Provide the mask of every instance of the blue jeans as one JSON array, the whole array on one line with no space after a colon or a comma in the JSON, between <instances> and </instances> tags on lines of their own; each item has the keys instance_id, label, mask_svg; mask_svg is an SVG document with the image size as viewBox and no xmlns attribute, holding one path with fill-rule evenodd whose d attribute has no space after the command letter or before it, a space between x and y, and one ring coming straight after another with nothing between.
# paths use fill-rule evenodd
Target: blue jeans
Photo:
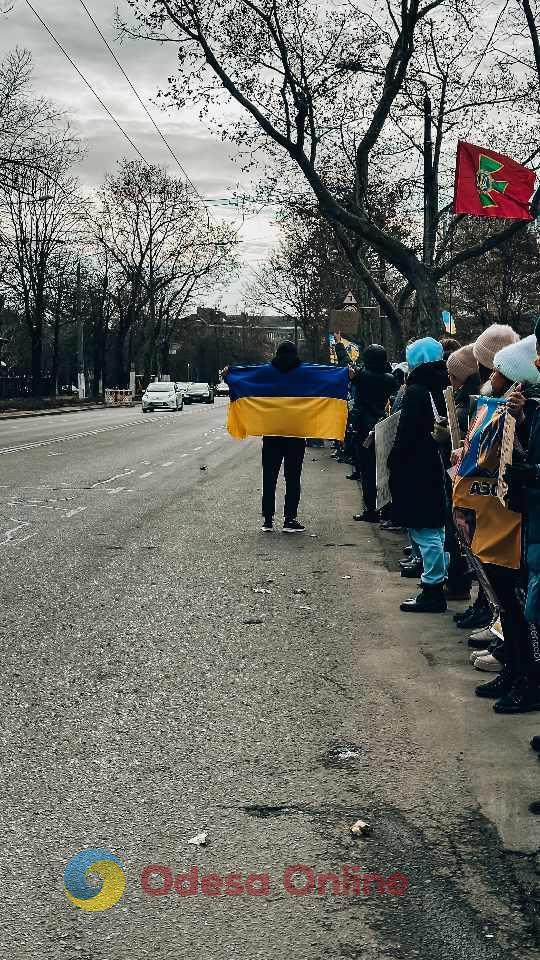
<instances>
[{"instance_id":1,"label":"blue jeans","mask_svg":"<svg viewBox=\"0 0 540 960\"><path fill-rule=\"evenodd\" d=\"M413 548L417 547L421 554L423 562L423 573L421 579L422 583L429 585L441 584L445 578L450 556L445 551L445 526L438 528L416 528L408 530Z\"/></svg>"}]
</instances>

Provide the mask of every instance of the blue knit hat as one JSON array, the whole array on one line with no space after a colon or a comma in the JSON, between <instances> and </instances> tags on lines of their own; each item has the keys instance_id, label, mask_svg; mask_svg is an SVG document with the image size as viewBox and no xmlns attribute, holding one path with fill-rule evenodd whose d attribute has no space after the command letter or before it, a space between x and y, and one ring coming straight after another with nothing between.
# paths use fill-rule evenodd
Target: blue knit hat
<instances>
[{"instance_id":1,"label":"blue knit hat","mask_svg":"<svg viewBox=\"0 0 540 960\"><path fill-rule=\"evenodd\" d=\"M425 337L414 342L406 348L406 358L410 371L419 366L424 364L437 362L443 360L443 347L440 342L431 337Z\"/></svg>"}]
</instances>

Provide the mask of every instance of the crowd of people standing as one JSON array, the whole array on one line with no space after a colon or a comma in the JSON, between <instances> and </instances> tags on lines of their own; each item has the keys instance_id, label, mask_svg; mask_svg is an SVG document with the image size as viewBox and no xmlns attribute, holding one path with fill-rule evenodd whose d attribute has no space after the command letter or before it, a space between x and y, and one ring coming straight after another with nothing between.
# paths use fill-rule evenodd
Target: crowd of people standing
<instances>
[{"instance_id":1,"label":"crowd of people standing","mask_svg":"<svg viewBox=\"0 0 540 960\"><path fill-rule=\"evenodd\" d=\"M351 366L351 401L346 442L335 451L335 458L353 463L351 478L361 482L364 509L353 519L407 532L409 542L399 569L404 578L419 579L418 593L400 603L402 612L412 614L444 614L449 600L471 600L468 610L453 616L457 629L468 630L471 661L476 669L496 675L475 687L477 697L491 701L497 714L517 714L540 709L540 322L532 335L521 338L509 325L493 324L472 343L464 345L453 339L418 338L407 345L405 363L391 366L382 345L368 346L358 366ZM387 463L392 502L379 511L377 500L375 425L396 412L400 414ZM506 499L501 502L498 473L504 417L512 417L513 453L505 473ZM459 444L452 443L449 425L448 386L451 390L459 432ZM469 478L463 466L473 451L482 467L480 480ZM339 364L351 364L338 334L335 348ZM470 493L477 493L482 509L477 515L470 508ZM540 753L540 737L534 737L531 746ZM540 804L534 803L530 809L539 814ZM479 551L478 541L488 546Z\"/></svg>"}]
</instances>

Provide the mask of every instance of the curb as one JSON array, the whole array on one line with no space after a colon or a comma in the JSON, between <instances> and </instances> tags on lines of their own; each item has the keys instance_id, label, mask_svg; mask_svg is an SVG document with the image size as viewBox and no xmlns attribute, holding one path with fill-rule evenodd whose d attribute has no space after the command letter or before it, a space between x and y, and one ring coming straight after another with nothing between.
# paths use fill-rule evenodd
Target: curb
<instances>
[{"instance_id":1,"label":"curb","mask_svg":"<svg viewBox=\"0 0 540 960\"><path fill-rule=\"evenodd\" d=\"M104 404L93 404L82 407L76 407L56 408L40 410L17 411L4 413L0 412L0 424L3 420L16 419L21 419L31 417L35 417L60 415L68 413L79 413L96 410L105 410Z\"/></svg>"}]
</instances>

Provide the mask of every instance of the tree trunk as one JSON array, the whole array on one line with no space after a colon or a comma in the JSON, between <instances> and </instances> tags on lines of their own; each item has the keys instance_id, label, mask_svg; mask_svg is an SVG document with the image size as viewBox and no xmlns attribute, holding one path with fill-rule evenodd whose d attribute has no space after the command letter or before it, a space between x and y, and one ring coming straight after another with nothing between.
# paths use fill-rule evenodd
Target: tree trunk
<instances>
[{"instance_id":1,"label":"tree trunk","mask_svg":"<svg viewBox=\"0 0 540 960\"><path fill-rule=\"evenodd\" d=\"M437 284L428 275L417 279L413 316L413 327L418 337L432 336L438 339L445 333L441 317L441 311Z\"/></svg>"},{"instance_id":2,"label":"tree trunk","mask_svg":"<svg viewBox=\"0 0 540 960\"><path fill-rule=\"evenodd\" d=\"M114 346L114 386L119 389L125 388L127 378L125 368L125 342L127 333L127 329L120 327L116 334Z\"/></svg>"},{"instance_id":3,"label":"tree trunk","mask_svg":"<svg viewBox=\"0 0 540 960\"><path fill-rule=\"evenodd\" d=\"M42 333L41 326L33 326L31 334L31 359L32 381L32 395L36 397L41 395L42 385Z\"/></svg>"}]
</instances>

